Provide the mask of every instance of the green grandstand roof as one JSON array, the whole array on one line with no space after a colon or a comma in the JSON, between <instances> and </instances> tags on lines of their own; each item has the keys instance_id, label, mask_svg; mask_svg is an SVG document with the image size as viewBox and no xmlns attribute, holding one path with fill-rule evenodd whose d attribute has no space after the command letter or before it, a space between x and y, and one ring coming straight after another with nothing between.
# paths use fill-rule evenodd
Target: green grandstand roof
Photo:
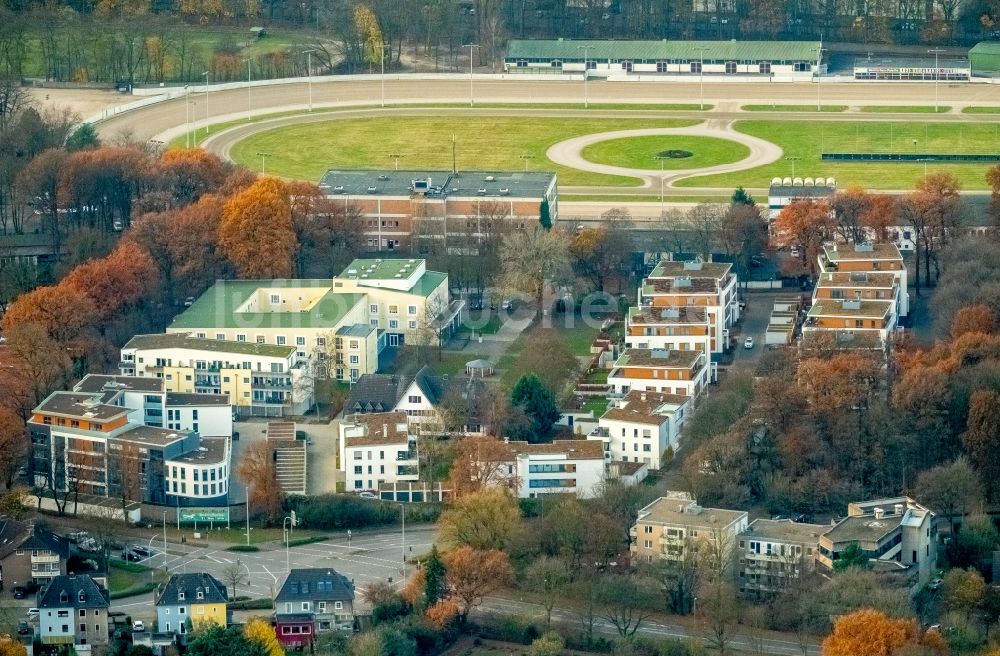
<instances>
[{"instance_id":1,"label":"green grandstand roof","mask_svg":"<svg viewBox=\"0 0 1000 656\"><path fill-rule=\"evenodd\" d=\"M969 50L969 57L970 67L973 75L988 76L992 76L1000 72L1000 42L980 42Z\"/></svg>"},{"instance_id":2,"label":"green grandstand roof","mask_svg":"<svg viewBox=\"0 0 1000 656\"><path fill-rule=\"evenodd\" d=\"M622 59L654 61L659 60L699 60L750 61L815 61L821 42L807 41L735 41L601 40L559 40L513 40L509 42L507 59L556 59L564 61L583 61L586 52L580 46L588 46L586 57L592 60ZM700 48L705 48L703 57Z\"/></svg>"},{"instance_id":3,"label":"green grandstand roof","mask_svg":"<svg viewBox=\"0 0 1000 656\"><path fill-rule=\"evenodd\" d=\"M203 294L184 312L176 317L170 325L170 329L220 328L245 329L250 333L255 328L334 328L354 306L364 298L363 294L336 293L331 290L326 292L319 301L306 311L261 312L239 313L234 311L259 289L332 288L330 279L308 280L280 280L219 281Z\"/></svg>"}]
</instances>

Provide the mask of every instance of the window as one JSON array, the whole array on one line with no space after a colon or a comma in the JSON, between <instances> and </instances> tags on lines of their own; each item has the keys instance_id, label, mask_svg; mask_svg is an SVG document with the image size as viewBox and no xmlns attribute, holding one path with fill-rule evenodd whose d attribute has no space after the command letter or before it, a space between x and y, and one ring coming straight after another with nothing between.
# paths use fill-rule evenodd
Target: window
<instances>
[{"instance_id":1,"label":"window","mask_svg":"<svg viewBox=\"0 0 1000 656\"><path fill-rule=\"evenodd\" d=\"M85 617L86 615L86 610L84 609L80 609L79 612L79 616L81 617Z\"/></svg>"},{"instance_id":2,"label":"window","mask_svg":"<svg viewBox=\"0 0 1000 656\"><path fill-rule=\"evenodd\" d=\"M186 608L184 607L179 607L178 609L178 613L182 615L184 615L186 612Z\"/></svg>"},{"instance_id":3,"label":"window","mask_svg":"<svg viewBox=\"0 0 1000 656\"><path fill-rule=\"evenodd\" d=\"M280 302L280 295L278 294L270 294L270 304L275 305L279 304Z\"/></svg>"},{"instance_id":4,"label":"window","mask_svg":"<svg viewBox=\"0 0 1000 656\"><path fill-rule=\"evenodd\" d=\"M398 320L393 319L389 319L389 328L392 329L398 329Z\"/></svg>"},{"instance_id":5,"label":"window","mask_svg":"<svg viewBox=\"0 0 1000 656\"><path fill-rule=\"evenodd\" d=\"M80 628L80 632L82 633L86 633L86 624L81 623L79 626Z\"/></svg>"},{"instance_id":6,"label":"window","mask_svg":"<svg viewBox=\"0 0 1000 656\"><path fill-rule=\"evenodd\" d=\"M349 363L352 364L359 364L359 356L355 354L351 354L350 357Z\"/></svg>"},{"instance_id":7,"label":"window","mask_svg":"<svg viewBox=\"0 0 1000 656\"><path fill-rule=\"evenodd\" d=\"M666 61L656 61L656 73L664 73L668 72L668 65Z\"/></svg>"},{"instance_id":8,"label":"window","mask_svg":"<svg viewBox=\"0 0 1000 656\"><path fill-rule=\"evenodd\" d=\"M689 63L691 73L698 73L698 74L702 73L702 61L693 61Z\"/></svg>"},{"instance_id":9,"label":"window","mask_svg":"<svg viewBox=\"0 0 1000 656\"><path fill-rule=\"evenodd\" d=\"M197 600L198 599L200 600L204 598L204 592L200 590L196 593Z\"/></svg>"},{"instance_id":10,"label":"window","mask_svg":"<svg viewBox=\"0 0 1000 656\"><path fill-rule=\"evenodd\" d=\"M632 72L633 68L633 62L630 60L621 60L621 70L628 72Z\"/></svg>"},{"instance_id":11,"label":"window","mask_svg":"<svg viewBox=\"0 0 1000 656\"><path fill-rule=\"evenodd\" d=\"M335 601L334 604L334 609L339 610L343 609L343 602L341 601Z\"/></svg>"},{"instance_id":12,"label":"window","mask_svg":"<svg viewBox=\"0 0 1000 656\"><path fill-rule=\"evenodd\" d=\"M325 601L321 601L317 603L317 608L318 612L322 613L326 612L326 603Z\"/></svg>"},{"instance_id":13,"label":"window","mask_svg":"<svg viewBox=\"0 0 1000 656\"><path fill-rule=\"evenodd\" d=\"M389 305L389 314L397 314L399 313L398 306L396 305Z\"/></svg>"},{"instance_id":14,"label":"window","mask_svg":"<svg viewBox=\"0 0 1000 656\"><path fill-rule=\"evenodd\" d=\"M813 69L811 63L807 62L795 62L793 65L793 72L809 72Z\"/></svg>"},{"instance_id":15,"label":"window","mask_svg":"<svg viewBox=\"0 0 1000 656\"><path fill-rule=\"evenodd\" d=\"M771 62L760 62L758 66L759 73L767 75L771 74Z\"/></svg>"},{"instance_id":16,"label":"window","mask_svg":"<svg viewBox=\"0 0 1000 656\"><path fill-rule=\"evenodd\" d=\"M305 346L306 344L306 338L303 336L298 336L294 339L296 340L296 345L299 346Z\"/></svg>"},{"instance_id":17,"label":"window","mask_svg":"<svg viewBox=\"0 0 1000 656\"><path fill-rule=\"evenodd\" d=\"M326 346L326 338L322 337L317 337L316 340L316 345L319 346Z\"/></svg>"},{"instance_id":18,"label":"window","mask_svg":"<svg viewBox=\"0 0 1000 656\"><path fill-rule=\"evenodd\" d=\"M417 306L413 305L409 305L411 306L408 306L408 314L411 315L416 315L417 313Z\"/></svg>"},{"instance_id":19,"label":"window","mask_svg":"<svg viewBox=\"0 0 1000 656\"><path fill-rule=\"evenodd\" d=\"M644 547L648 549L648 548L652 548L652 541L650 540L645 540L644 543Z\"/></svg>"},{"instance_id":20,"label":"window","mask_svg":"<svg viewBox=\"0 0 1000 656\"><path fill-rule=\"evenodd\" d=\"M282 346L286 345L286 337L281 335L277 336L276 337L276 344L280 346Z\"/></svg>"},{"instance_id":21,"label":"window","mask_svg":"<svg viewBox=\"0 0 1000 656\"><path fill-rule=\"evenodd\" d=\"M644 525L644 533L649 534L653 533L653 527L649 525Z\"/></svg>"},{"instance_id":22,"label":"window","mask_svg":"<svg viewBox=\"0 0 1000 656\"><path fill-rule=\"evenodd\" d=\"M733 61L727 61L725 64L725 74L737 74L738 70L737 62Z\"/></svg>"},{"instance_id":23,"label":"window","mask_svg":"<svg viewBox=\"0 0 1000 656\"><path fill-rule=\"evenodd\" d=\"M408 326L410 330L416 330L417 328L417 322L413 320L408 321Z\"/></svg>"},{"instance_id":24,"label":"window","mask_svg":"<svg viewBox=\"0 0 1000 656\"><path fill-rule=\"evenodd\" d=\"M371 304L370 307L370 312L374 314L378 314L378 305L376 304Z\"/></svg>"},{"instance_id":25,"label":"window","mask_svg":"<svg viewBox=\"0 0 1000 656\"><path fill-rule=\"evenodd\" d=\"M225 339L225 333L216 333L215 335L215 339L219 341L224 341Z\"/></svg>"},{"instance_id":26,"label":"window","mask_svg":"<svg viewBox=\"0 0 1000 656\"><path fill-rule=\"evenodd\" d=\"M261 335L257 335L256 338L256 343L259 344L265 344L265 336Z\"/></svg>"},{"instance_id":27,"label":"window","mask_svg":"<svg viewBox=\"0 0 1000 656\"><path fill-rule=\"evenodd\" d=\"M354 472L356 475L360 475L364 472L362 471L363 467L361 466L355 466L354 468ZM361 454L357 454L355 455L359 455Z\"/></svg>"},{"instance_id":28,"label":"window","mask_svg":"<svg viewBox=\"0 0 1000 656\"><path fill-rule=\"evenodd\" d=\"M236 338L238 342L246 342L246 335L244 334L238 334L237 333Z\"/></svg>"},{"instance_id":29,"label":"window","mask_svg":"<svg viewBox=\"0 0 1000 656\"><path fill-rule=\"evenodd\" d=\"M304 611L309 611L310 609L310 602L306 601L303 601L301 605L301 610Z\"/></svg>"}]
</instances>

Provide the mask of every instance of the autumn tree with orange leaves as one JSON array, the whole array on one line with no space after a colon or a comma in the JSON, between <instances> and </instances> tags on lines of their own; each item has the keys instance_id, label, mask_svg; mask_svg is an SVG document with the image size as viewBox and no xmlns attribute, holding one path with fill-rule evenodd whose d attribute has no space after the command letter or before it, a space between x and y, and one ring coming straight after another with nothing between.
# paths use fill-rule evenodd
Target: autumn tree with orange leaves
<instances>
[{"instance_id":1,"label":"autumn tree with orange leaves","mask_svg":"<svg viewBox=\"0 0 1000 656\"><path fill-rule=\"evenodd\" d=\"M997 484L1000 479L1000 423L1000 394L992 390L981 389L973 392L969 401L967 429L963 437L963 442L970 461L984 482L988 497L993 501L1000 497Z\"/></svg>"},{"instance_id":2,"label":"autumn tree with orange leaves","mask_svg":"<svg viewBox=\"0 0 1000 656\"><path fill-rule=\"evenodd\" d=\"M446 569L445 578L449 596L459 604L460 612L459 618L462 623L466 621L471 610L482 602L486 596L499 589L512 583L514 579L514 573L509 558L504 552L497 550L477 550L466 545L450 551L443 556Z\"/></svg>"},{"instance_id":3,"label":"autumn tree with orange leaves","mask_svg":"<svg viewBox=\"0 0 1000 656\"><path fill-rule=\"evenodd\" d=\"M777 245L785 247L798 247L800 251L800 262L807 271L815 272L816 260L824 242L833 237L834 224L830 204L824 201L798 200L791 203L780 211L774 225L775 241Z\"/></svg>"},{"instance_id":4,"label":"autumn tree with orange leaves","mask_svg":"<svg viewBox=\"0 0 1000 656\"><path fill-rule=\"evenodd\" d=\"M963 307L959 310L952 321L950 332L952 339L957 339L963 335L971 333L996 334L998 326L996 313L989 306L982 304L977 304Z\"/></svg>"},{"instance_id":5,"label":"autumn tree with orange leaves","mask_svg":"<svg viewBox=\"0 0 1000 656\"><path fill-rule=\"evenodd\" d=\"M878 611L870 609L863 609L841 617L836 621L832 634L822 642L822 656L894 656L901 653L907 646L919 644L919 629L913 620L891 618Z\"/></svg>"},{"instance_id":6,"label":"autumn tree with orange leaves","mask_svg":"<svg viewBox=\"0 0 1000 656\"><path fill-rule=\"evenodd\" d=\"M450 474L450 482L456 496L459 497L481 491L488 487L503 486L516 489L517 485L516 476L512 478L508 471L508 466L513 460L513 453L509 445L496 437L474 436L466 436L459 443Z\"/></svg>"},{"instance_id":7,"label":"autumn tree with orange leaves","mask_svg":"<svg viewBox=\"0 0 1000 656\"><path fill-rule=\"evenodd\" d=\"M236 268L237 274L242 278L287 278L293 276L296 241L286 185L277 178L260 178L250 186L233 197L225 204L219 231L219 246Z\"/></svg>"},{"instance_id":8,"label":"autumn tree with orange leaves","mask_svg":"<svg viewBox=\"0 0 1000 656\"><path fill-rule=\"evenodd\" d=\"M262 517L269 523L275 523L281 518L282 502L282 494L270 445L267 440L259 440L245 450L236 466L236 472L241 481L249 487L251 511Z\"/></svg>"}]
</instances>

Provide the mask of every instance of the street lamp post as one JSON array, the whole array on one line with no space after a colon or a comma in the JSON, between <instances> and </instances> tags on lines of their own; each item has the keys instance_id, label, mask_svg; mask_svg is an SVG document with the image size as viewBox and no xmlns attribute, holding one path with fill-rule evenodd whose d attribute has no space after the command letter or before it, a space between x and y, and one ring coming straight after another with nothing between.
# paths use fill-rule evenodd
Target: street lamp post
<instances>
[{"instance_id":1,"label":"street lamp post","mask_svg":"<svg viewBox=\"0 0 1000 656\"><path fill-rule=\"evenodd\" d=\"M595 47L592 45L582 45L577 48L584 51L584 69L583 73L585 97L585 109L589 108L589 92L588 88L589 72L589 51Z\"/></svg>"},{"instance_id":2,"label":"street lamp post","mask_svg":"<svg viewBox=\"0 0 1000 656\"><path fill-rule=\"evenodd\" d=\"M191 148L191 132L190 125L191 121L190 114L190 87L185 84L185 94L184 98L185 108L185 143L187 148Z\"/></svg>"},{"instance_id":3,"label":"street lamp post","mask_svg":"<svg viewBox=\"0 0 1000 656\"><path fill-rule=\"evenodd\" d=\"M661 173L660 180L660 212L661 220L664 215L664 160L667 158L659 155L654 157L654 159L659 160L660 164Z\"/></svg>"},{"instance_id":4,"label":"street lamp post","mask_svg":"<svg viewBox=\"0 0 1000 656\"><path fill-rule=\"evenodd\" d=\"M209 134L210 129L209 122L209 112L208 95L209 91L208 86L208 80L209 72L205 71L202 75L205 79L205 101L206 131L206 135Z\"/></svg>"},{"instance_id":5,"label":"street lamp post","mask_svg":"<svg viewBox=\"0 0 1000 656\"><path fill-rule=\"evenodd\" d=\"M266 173L265 168L266 157L271 155L270 153L264 152L257 152L256 154L261 157L261 174L263 175ZM248 497L248 505L249 503L249 495Z\"/></svg>"},{"instance_id":6,"label":"street lamp post","mask_svg":"<svg viewBox=\"0 0 1000 656\"><path fill-rule=\"evenodd\" d=\"M247 78L247 88L248 110L248 117L247 115L248 122L252 120L252 111L251 88L251 59L247 58L246 60L248 73Z\"/></svg>"},{"instance_id":7,"label":"street lamp post","mask_svg":"<svg viewBox=\"0 0 1000 656\"><path fill-rule=\"evenodd\" d=\"M162 510L163 532L163 566L165 573L169 573L167 567L167 541L166 522L166 518L167 510Z\"/></svg>"},{"instance_id":8,"label":"street lamp post","mask_svg":"<svg viewBox=\"0 0 1000 656\"><path fill-rule=\"evenodd\" d=\"M308 111L311 112L313 108L312 81L311 83L311 55L313 50L300 51L300 54L307 54L307 77L308 99Z\"/></svg>"},{"instance_id":9,"label":"street lamp post","mask_svg":"<svg viewBox=\"0 0 1000 656\"><path fill-rule=\"evenodd\" d=\"M250 510L251 486L248 484L245 489L246 489L246 544L249 548L250 544Z\"/></svg>"},{"instance_id":10,"label":"street lamp post","mask_svg":"<svg viewBox=\"0 0 1000 656\"><path fill-rule=\"evenodd\" d=\"M710 49L706 46L701 46L693 48L700 53L699 64L700 103L700 109L704 110L704 91L703 80L704 58L704 52Z\"/></svg>"},{"instance_id":11,"label":"street lamp post","mask_svg":"<svg viewBox=\"0 0 1000 656\"><path fill-rule=\"evenodd\" d=\"M791 162L793 183L795 176L795 162L802 158L795 156L785 157L786 160Z\"/></svg>"},{"instance_id":12,"label":"street lamp post","mask_svg":"<svg viewBox=\"0 0 1000 656\"><path fill-rule=\"evenodd\" d=\"M290 575L289 537L290 535L291 518L290 516L286 516L283 520L283 529L286 551L286 570ZM286 528L286 521L289 525L289 528Z\"/></svg>"},{"instance_id":13,"label":"street lamp post","mask_svg":"<svg viewBox=\"0 0 1000 656\"><path fill-rule=\"evenodd\" d=\"M527 172L528 170L528 160L532 159L534 155L526 154L522 154L518 157L524 161L524 171Z\"/></svg>"},{"instance_id":14,"label":"street lamp post","mask_svg":"<svg viewBox=\"0 0 1000 656\"><path fill-rule=\"evenodd\" d=\"M404 157L404 154L394 153L389 156L394 160L395 171L399 171L399 160Z\"/></svg>"},{"instance_id":15,"label":"street lamp post","mask_svg":"<svg viewBox=\"0 0 1000 656\"><path fill-rule=\"evenodd\" d=\"M465 47L469 48L469 69L470 107L474 106L473 83L473 49L481 47L477 44L465 44L461 47L465 48Z\"/></svg>"},{"instance_id":16,"label":"street lamp post","mask_svg":"<svg viewBox=\"0 0 1000 656\"><path fill-rule=\"evenodd\" d=\"M938 64L939 59L939 54L943 53L944 49L934 48L927 51L930 54L934 54L935 60L935 69L934 73L935 87L935 113L938 113L939 109L938 85L940 74L940 70Z\"/></svg>"},{"instance_id":17,"label":"street lamp post","mask_svg":"<svg viewBox=\"0 0 1000 656\"><path fill-rule=\"evenodd\" d=\"M821 112L821 76L820 63L823 49L817 46L816 51L817 56L816 65L816 75L815 73L817 88L817 112Z\"/></svg>"},{"instance_id":18,"label":"street lamp post","mask_svg":"<svg viewBox=\"0 0 1000 656\"><path fill-rule=\"evenodd\" d=\"M380 85L380 105L383 109L385 106L385 62L384 53L385 45L384 41L380 41L380 62L381 66Z\"/></svg>"}]
</instances>

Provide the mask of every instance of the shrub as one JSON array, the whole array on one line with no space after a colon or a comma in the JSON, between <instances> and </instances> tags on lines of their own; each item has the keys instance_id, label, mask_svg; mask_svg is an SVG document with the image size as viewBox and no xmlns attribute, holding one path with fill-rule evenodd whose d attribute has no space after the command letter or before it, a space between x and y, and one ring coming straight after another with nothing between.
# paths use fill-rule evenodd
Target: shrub
<instances>
[{"instance_id":1,"label":"shrub","mask_svg":"<svg viewBox=\"0 0 1000 656\"><path fill-rule=\"evenodd\" d=\"M240 599L240 600L227 603L227 610L264 610L273 608L272 600L268 598L253 599L245 598Z\"/></svg>"},{"instance_id":2,"label":"shrub","mask_svg":"<svg viewBox=\"0 0 1000 656\"><path fill-rule=\"evenodd\" d=\"M298 538L289 540L288 545L290 547L300 546L324 541L328 540L330 536L310 536L308 537Z\"/></svg>"},{"instance_id":3,"label":"shrub","mask_svg":"<svg viewBox=\"0 0 1000 656\"><path fill-rule=\"evenodd\" d=\"M563 639L559 634L552 632L548 632L533 641L528 652L530 656L561 656L565 651L565 643Z\"/></svg>"},{"instance_id":4,"label":"shrub","mask_svg":"<svg viewBox=\"0 0 1000 656\"><path fill-rule=\"evenodd\" d=\"M352 529L396 523L400 520L399 505L387 502L362 499L353 495L326 494L310 497L301 497L291 500L289 505L294 507L302 524L311 528L330 530ZM440 504L408 504L406 510L406 522L434 522L439 518L441 510Z\"/></svg>"},{"instance_id":5,"label":"shrub","mask_svg":"<svg viewBox=\"0 0 1000 656\"><path fill-rule=\"evenodd\" d=\"M234 545L227 547L227 551L236 552L255 552L259 551L259 547L255 545L247 545Z\"/></svg>"}]
</instances>

